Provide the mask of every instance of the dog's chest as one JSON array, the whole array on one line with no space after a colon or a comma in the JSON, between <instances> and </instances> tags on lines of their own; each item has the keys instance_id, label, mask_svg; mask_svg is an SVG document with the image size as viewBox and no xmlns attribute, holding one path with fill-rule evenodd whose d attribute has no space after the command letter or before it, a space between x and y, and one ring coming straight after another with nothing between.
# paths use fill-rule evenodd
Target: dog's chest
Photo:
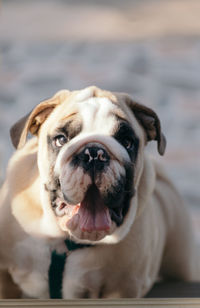
<instances>
[{"instance_id":1,"label":"dog's chest","mask_svg":"<svg viewBox=\"0 0 200 308\"><path fill-rule=\"evenodd\" d=\"M51 263L51 259L52 251L57 249L58 253L63 253L64 249L66 250L63 243L48 243L42 240L27 237L26 239L16 243L14 250L14 258L12 266L10 266L9 270L14 280L19 286L23 292L25 297L49 298L49 270Z\"/></svg>"},{"instance_id":2,"label":"dog's chest","mask_svg":"<svg viewBox=\"0 0 200 308\"><path fill-rule=\"evenodd\" d=\"M9 269L13 279L20 287L25 297L45 299L50 298L59 292L62 298L87 297L88 290L99 290L101 283L101 278L99 274L100 265L99 265L92 248L78 247L69 251L64 242L64 241L57 243L50 244L43 241L35 240L31 238L26 238L26 239L16 243L14 250L14 261L12 265ZM54 263L53 255L57 256L59 262L63 262L63 271L59 272ZM57 283L60 279L60 290L58 290L59 286L54 283L56 290L52 290L50 287L51 282L55 280ZM50 275L50 269L54 267L53 273ZM63 258L60 256L66 256Z\"/></svg>"},{"instance_id":3,"label":"dog's chest","mask_svg":"<svg viewBox=\"0 0 200 308\"><path fill-rule=\"evenodd\" d=\"M119 270L114 269L112 250L109 246L97 245L75 251L70 254L67 260L65 267L63 278L63 298L67 299L70 298L95 298L110 297L115 291L114 297L119 297L120 290L119 289L119 278L121 270L121 266L119 260L115 261L118 266ZM118 259L117 255L115 259Z\"/></svg>"}]
</instances>

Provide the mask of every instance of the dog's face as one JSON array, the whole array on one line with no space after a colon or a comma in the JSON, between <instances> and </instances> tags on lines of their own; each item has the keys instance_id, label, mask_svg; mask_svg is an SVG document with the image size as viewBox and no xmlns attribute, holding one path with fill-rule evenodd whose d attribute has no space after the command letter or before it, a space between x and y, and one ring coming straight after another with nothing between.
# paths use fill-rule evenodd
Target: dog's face
<instances>
[{"instance_id":1,"label":"dog's face","mask_svg":"<svg viewBox=\"0 0 200 308\"><path fill-rule=\"evenodd\" d=\"M21 146L24 141L28 130L38 135L38 162L43 192L49 198L46 206L50 207L61 230L67 233L78 241L88 242L117 242L125 236L133 222L137 211L137 202L133 202L143 168L143 151L146 141L154 139L158 141L159 152L163 155L165 144L164 137L161 132L159 120L153 111L131 101L127 96L103 91L95 87L90 87L83 90L75 92L62 91L49 101L42 103L25 119L13 129L13 140ZM20 135L16 130L19 126Z\"/></svg>"}]
</instances>

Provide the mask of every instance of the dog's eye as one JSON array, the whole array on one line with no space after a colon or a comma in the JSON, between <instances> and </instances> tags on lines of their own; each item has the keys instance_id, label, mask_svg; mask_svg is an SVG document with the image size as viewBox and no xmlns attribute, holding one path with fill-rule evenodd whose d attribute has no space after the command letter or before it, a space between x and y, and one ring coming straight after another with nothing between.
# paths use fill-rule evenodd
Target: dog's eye
<instances>
[{"instance_id":1,"label":"dog's eye","mask_svg":"<svg viewBox=\"0 0 200 308\"><path fill-rule=\"evenodd\" d=\"M127 137L128 138L124 138L122 141L123 146L128 150L131 150L133 147L133 140L131 138Z\"/></svg>"},{"instance_id":2,"label":"dog's eye","mask_svg":"<svg viewBox=\"0 0 200 308\"><path fill-rule=\"evenodd\" d=\"M54 145L57 147L61 147L67 142L67 138L63 135L59 135L55 137L53 141Z\"/></svg>"}]
</instances>

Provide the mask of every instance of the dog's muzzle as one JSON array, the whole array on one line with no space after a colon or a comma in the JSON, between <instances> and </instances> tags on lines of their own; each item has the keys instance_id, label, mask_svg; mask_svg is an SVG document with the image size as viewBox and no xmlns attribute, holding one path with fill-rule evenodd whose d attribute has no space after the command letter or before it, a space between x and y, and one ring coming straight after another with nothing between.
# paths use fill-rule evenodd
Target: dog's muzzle
<instances>
[{"instance_id":1,"label":"dog's muzzle","mask_svg":"<svg viewBox=\"0 0 200 308\"><path fill-rule=\"evenodd\" d=\"M116 227L122 223L123 219L124 204L126 193L130 189L127 186L127 172L123 162L120 162L108 148L103 143L93 142L83 144L69 156L67 148L63 153L60 162L58 177L60 185L60 194L57 194L54 203L55 212L59 220L62 229L70 231L72 235L79 239L95 240L99 240L108 234L111 234Z\"/></svg>"},{"instance_id":2,"label":"dog's muzzle","mask_svg":"<svg viewBox=\"0 0 200 308\"><path fill-rule=\"evenodd\" d=\"M84 170L90 174L92 178L94 178L96 173L103 171L105 171L105 167L109 165L110 157L106 150L102 147L98 146L99 145L88 144L81 152L75 155L71 163L75 165L73 166L78 166L83 168Z\"/></svg>"}]
</instances>

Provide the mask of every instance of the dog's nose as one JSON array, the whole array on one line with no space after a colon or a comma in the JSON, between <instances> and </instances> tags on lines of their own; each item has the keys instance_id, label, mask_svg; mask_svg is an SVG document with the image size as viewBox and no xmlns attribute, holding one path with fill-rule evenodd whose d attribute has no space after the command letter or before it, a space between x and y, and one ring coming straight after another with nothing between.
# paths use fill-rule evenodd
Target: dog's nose
<instances>
[{"instance_id":1,"label":"dog's nose","mask_svg":"<svg viewBox=\"0 0 200 308\"><path fill-rule=\"evenodd\" d=\"M76 161L77 159L79 163L86 171L90 170L95 171L102 171L105 167L105 166L109 164L110 157L109 156L105 149L99 146L94 146L90 145L92 146L86 146L76 157Z\"/></svg>"}]
</instances>

